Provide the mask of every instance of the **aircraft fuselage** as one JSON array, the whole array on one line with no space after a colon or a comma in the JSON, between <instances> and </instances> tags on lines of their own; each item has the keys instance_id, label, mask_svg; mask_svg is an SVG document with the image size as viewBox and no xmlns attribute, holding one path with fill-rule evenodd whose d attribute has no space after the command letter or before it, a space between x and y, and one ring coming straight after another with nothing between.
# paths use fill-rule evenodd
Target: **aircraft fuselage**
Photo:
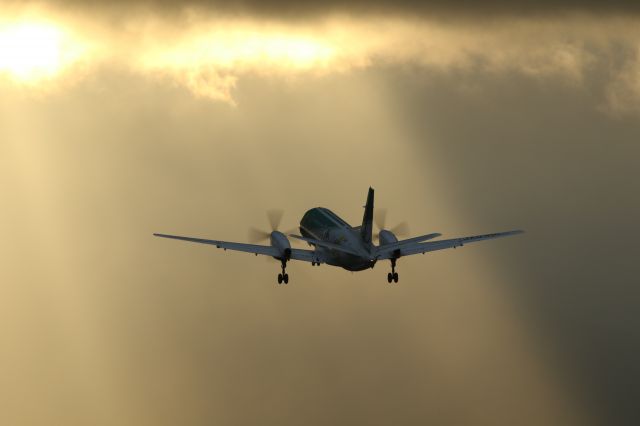
<instances>
[{"instance_id":1,"label":"aircraft fuselage","mask_svg":"<svg viewBox=\"0 0 640 426\"><path fill-rule=\"evenodd\" d=\"M350 271L360 271L375 266L375 260L371 254L373 245L365 242L361 239L359 228L354 228L330 210L322 207L317 207L307 211L300 222L300 232L305 237L343 246L361 254L357 255L316 245L316 250L321 252L327 264L341 267Z\"/></svg>"}]
</instances>

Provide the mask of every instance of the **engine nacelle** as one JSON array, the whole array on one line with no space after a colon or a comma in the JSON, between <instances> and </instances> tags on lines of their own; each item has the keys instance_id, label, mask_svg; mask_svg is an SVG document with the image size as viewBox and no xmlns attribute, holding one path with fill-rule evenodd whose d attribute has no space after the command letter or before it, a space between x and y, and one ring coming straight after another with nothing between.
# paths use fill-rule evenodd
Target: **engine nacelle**
<instances>
[{"instance_id":1,"label":"engine nacelle","mask_svg":"<svg viewBox=\"0 0 640 426\"><path fill-rule=\"evenodd\" d=\"M277 249L281 253L281 257L287 260L289 260L291 256L291 248L290 243L286 236L282 233L278 231L273 231L270 236L270 241L271 245Z\"/></svg>"},{"instance_id":2,"label":"engine nacelle","mask_svg":"<svg viewBox=\"0 0 640 426\"><path fill-rule=\"evenodd\" d=\"M390 231L386 230L381 230L379 234L379 242L380 246L384 245L398 242L398 240L394 234Z\"/></svg>"}]
</instances>

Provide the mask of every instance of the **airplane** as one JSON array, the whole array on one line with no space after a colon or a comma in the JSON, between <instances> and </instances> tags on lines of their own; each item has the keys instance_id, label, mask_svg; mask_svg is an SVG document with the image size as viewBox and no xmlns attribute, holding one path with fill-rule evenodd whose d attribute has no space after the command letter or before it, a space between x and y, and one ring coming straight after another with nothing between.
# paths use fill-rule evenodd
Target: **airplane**
<instances>
[{"instance_id":1,"label":"airplane","mask_svg":"<svg viewBox=\"0 0 640 426\"><path fill-rule=\"evenodd\" d=\"M155 233L153 235L159 237L212 245L224 249L245 252L272 257L281 262L281 271L277 277L278 284L288 284L289 276L286 272L287 261L294 260L309 262L313 266L324 264L343 268L349 271L360 271L373 268L378 261L390 260L391 270L387 275L387 283L396 283L400 280L396 268L397 261L402 257L444 249L460 247L465 244L519 234L525 231L517 230L442 240L432 240L442 235L438 233L431 233L398 241L397 235L407 226L403 224L390 230L384 229L384 216L379 216L378 246L373 243L374 200L374 189L369 187L361 226L354 227L327 208L319 207L312 208L305 213L299 224L300 235L289 233L288 236L309 243L313 250L292 248L286 234L277 230L281 215L272 215L272 232L267 232L254 230L254 234L270 239L270 245L262 245L214 240Z\"/></svg>"}]
</instances>

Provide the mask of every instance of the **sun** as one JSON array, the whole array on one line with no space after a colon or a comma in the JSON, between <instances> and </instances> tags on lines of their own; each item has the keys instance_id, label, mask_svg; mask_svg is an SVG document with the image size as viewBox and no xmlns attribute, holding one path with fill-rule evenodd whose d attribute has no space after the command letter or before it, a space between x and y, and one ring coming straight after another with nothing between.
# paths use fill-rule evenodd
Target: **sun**
<instances>
[{"instance_id":1,"label":"sun","mask_svg":"<svg viewBox=\"0 0 640 426\"><path fill-rule=\"evenodd\" d=\"M5 74L14 80L23 83L33 83L43 80L52 78L61 72L63 68L75 59L80 53L78 47L71 43L69 37L62 28L50 23L38 22L21 22L0 26L0 74Z\"/></svg>"}]
</instances>

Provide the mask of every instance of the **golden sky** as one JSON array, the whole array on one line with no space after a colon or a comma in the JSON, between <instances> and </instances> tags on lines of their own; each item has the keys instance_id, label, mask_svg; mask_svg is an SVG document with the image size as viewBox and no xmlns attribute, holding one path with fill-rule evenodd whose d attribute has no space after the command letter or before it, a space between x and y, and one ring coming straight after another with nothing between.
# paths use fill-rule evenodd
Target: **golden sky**
<instances>
[{"instance_id":1,"label":"golden sky","mask_svg":"<svg viewBox=\"0 0 640 426\"><path fill-rule=\"evenodd\" d=\"M162 2L100 4L12 2L0 7L0 241L0 378L0 424L40 425L285 424L370 424L543 425L633 424L637 334L634 236L638 231L638 150L640 98L640 27L635 9L618 2L609 8L522 2L518 8L496 0L485 10L406 2L301 7L289 2L195 3L177 6ZM153 231L245 242L249 227L265 227L268 208L285 208L284 228L294 227L307 209L324 205L355 225L369 185L376 188L377 206L389 208L389 222L408 220L414 233L442 232L448 238L524 227L525 236L399 260L400 285L386 284L387 264L359 273L291 263L289 286L274 284L279 265L251 256L152 238Z\"/></svg>"},{"instance_id":2,"label":"golden sky","mask_svg":"<svg viewBox=\"0 0 640 426\"><path fill-rule=\"evenodd\" d=\"M583 90L591 88L590 74L598 67L607 67L609 75L600 84L600 107L612 114L637 113L640 100L639 31L636 16L617 13L602 15L571 11L553 16L499 16L473 20L466 16L455 19L420 13L410 17L405 14L375 13L355 15L337 11L301 19L244 14L219 13L216 8L193 5L167 13L156 12L150 7L111 10L51 7L40 4L20 3L5 7L0 24L0 74L13 83L49 89L59 86L66 80L76 81L109 67L183 86L198 96L234 103L233 90L241 77L312 78L377 66L400 66L415 65L444 72L519 73L538 79L561 78ZM611 58L622 54L621 64Z\"/></svg>"}]
</instances>

